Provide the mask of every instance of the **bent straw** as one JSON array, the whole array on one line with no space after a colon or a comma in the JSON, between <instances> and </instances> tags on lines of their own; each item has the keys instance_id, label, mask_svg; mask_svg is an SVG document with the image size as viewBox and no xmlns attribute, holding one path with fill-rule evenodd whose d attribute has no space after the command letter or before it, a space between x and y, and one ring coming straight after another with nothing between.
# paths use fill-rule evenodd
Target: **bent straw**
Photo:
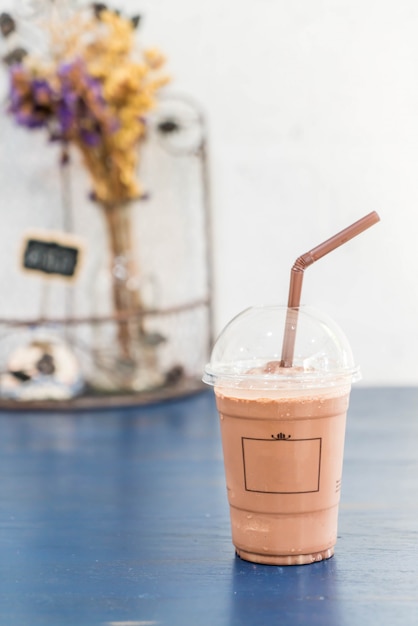
<instances>
[{"instance_id":1,"label":"bent straw","mask_svg":"<svg viewBox=\"0 0 418 626\"><path fill-rule=\"evenodd\" d=\"M298 311L300 304L303 277L305 268L309 266L316 261L345 243L376 223L380 220L379 214L373 211L308 252L300 256L295 262L291 270L290 282L288 300L288 307L286 319L280 367L292 367L296 334Z\"/></svg>"}]
</instances>

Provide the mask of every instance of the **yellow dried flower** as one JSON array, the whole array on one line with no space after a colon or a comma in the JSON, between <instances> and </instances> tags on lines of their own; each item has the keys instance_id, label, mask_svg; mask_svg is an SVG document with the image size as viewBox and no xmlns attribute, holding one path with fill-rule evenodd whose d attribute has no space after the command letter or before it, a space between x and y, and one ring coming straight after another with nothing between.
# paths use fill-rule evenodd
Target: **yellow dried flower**
<instances>
[{"instance_id":1,"label":"yellow dried flower","mask_svg":"<svg viewBox=\"0 0 418 626\"><path fill-rule=\"evenodd\" d=\"M149 67L155 70L160 68L164 64L166 60L163 54L159 50L154 48L144 50L144 56L145 60Z\"/></svg>"}]
</instances>

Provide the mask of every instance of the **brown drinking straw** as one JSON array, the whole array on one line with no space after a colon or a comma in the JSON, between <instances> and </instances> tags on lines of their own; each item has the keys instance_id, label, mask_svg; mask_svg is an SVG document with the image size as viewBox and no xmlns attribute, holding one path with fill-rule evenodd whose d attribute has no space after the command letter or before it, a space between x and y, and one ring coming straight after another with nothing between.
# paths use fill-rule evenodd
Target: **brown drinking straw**
<instances>
[{"instance_id":1,"label":"brown drinking straw","mask_svg":"<svg viewBox=\"0 0 418 626\"><path fill-rule=\"evenodd\" d=\"M281 358L281 367L292 367L293 361L298 312L300 304L303 277L305 268L335 249L356 236L379 221L381 217L374 211L373 211L335 235L306 253L300 256L295 262L291 270L287 312Z\"/></svg>"}]
</instances>

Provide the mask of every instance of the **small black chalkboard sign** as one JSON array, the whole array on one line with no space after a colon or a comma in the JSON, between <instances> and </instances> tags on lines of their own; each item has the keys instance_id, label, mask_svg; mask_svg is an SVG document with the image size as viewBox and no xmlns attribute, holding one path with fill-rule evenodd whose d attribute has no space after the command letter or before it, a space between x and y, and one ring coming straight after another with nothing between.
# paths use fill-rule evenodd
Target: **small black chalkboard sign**
<instances>
[{"instance_id":1,"label":"small black chalkboard sign","mask_svg":"<svg viewBox=\"0 0 418 626\"><path fill-rule=\"evenodd\" d=\"M72 242L49 239L36 236L28 236L24 242L23 257L23 268L27 270L39 272L43 274L70 279L74 278L76 272L80 254L80 248Z\"/></svg>"}]
</instances>

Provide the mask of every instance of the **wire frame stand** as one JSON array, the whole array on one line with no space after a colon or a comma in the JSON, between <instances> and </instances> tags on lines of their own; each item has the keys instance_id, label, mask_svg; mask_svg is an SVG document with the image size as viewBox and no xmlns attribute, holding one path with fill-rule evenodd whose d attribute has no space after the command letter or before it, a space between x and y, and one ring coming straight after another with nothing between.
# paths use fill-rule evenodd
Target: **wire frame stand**
<instances>
[{"instance_id":1,"label":"wire frame stand","mask_svg":"<svg viewBox=\"0 0 418 626\"><path fill-rule=\"evenodd\" d=\"M87 198L88 180L76 156L71 155L71 164L61 167L56 189L46 194L43 201L45 233L59 231L80 239L81 266L74 281L56 280L20 269L12 278L17 299L0 308L0 409L69 409L144 404L182 396L202 390L201 374L213 341L212 267L210 193L206 121L200 107L187 97L169 95L161 100L158 108L149 119L148 137L141 149L140 177L146 191L143 198L125 210L122 223L107 230L101 209ZM111 293L140 293L140 305L115 309ZM130 240L125 254L110 254L109 240L115 236L115 228ZM31 161L34 178L51 186L51 172L42 160ZM6 193L14 194L16 179L6 183ZM16 153L16 166L28 167L23 156ZM18 234L14 250L20 249L23 235ZM18 135L22 144L30 140Z\"/></svg>"}]
</instances>

